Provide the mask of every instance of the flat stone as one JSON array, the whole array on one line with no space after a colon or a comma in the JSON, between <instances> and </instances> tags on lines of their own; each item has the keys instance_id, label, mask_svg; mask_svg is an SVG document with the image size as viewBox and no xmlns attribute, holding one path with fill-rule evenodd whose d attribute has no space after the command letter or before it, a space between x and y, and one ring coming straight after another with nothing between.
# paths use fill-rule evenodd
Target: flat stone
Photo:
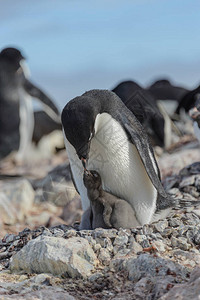
<instances>
[{"instance_id":1,"label":"flat stone","mask_svg":"<svg viewBox=\"0 0 200 300\"><path fill-rule=\"evenodd\" d=\"M167 247L162 241L154 241L152 244L152 246L156 247L156 249L160 252L165 252Z\"/></svg>"},{"instance_id":2,"label":"flat stone","mask_svg":"<svg viewBox=\"0 0 200 300\"><path fill-rule=\"evenodd\" d=\"M35 300L39 299L58 300L74 300L76 299L72 296L66 291L58 287L53 287L49 286L45 288L42 288L36 291L32 291L22 292L21 295L17 293L18 294L16 294L12 292L12 295L5 295L7 296L1 299L25 300Z\"/></svg>"},{"instance_id":3,"label":"flat stone","mask_svg":"<svg viewBox=\"0 0 200 300\"><path fill-rule=\"evenodd\" d=\"M16 223L17 219L18 221L17 211L11 204L9 199L7 195L2 192L0 192L0 218L2 222L2 223L11 225Z\"/></svg>"},{"instance_id":4,"label":"flat stone","mask_svg":"<svg viewBox=\"0 0 200 300\"><path fill-rule=\"evenodd\" d=\"M181 188L185 187L189 185L194 185L195 181L195 175L194 175L187 177L183 177L180 183L179 184L179 188Z\"/></svg>"},{"instance_id":5,"label":"flat stone","mask_svg":"<svg viewBox=\"0 0 200 300\"><path fill-rule=\"evenodd\" d=\"M126 235L122 235L124 236L117 236L114 241L113 245L115 246L119 246L119 247L123 246L127 246L126 245L128 242L128 236Z\"/></svg>"},{"instance_id":6,"label":"flat stone","mask_svg":"<svg viewBox=\"0 0 200 300\"><path fill-rule=\"evenodd\" d=\"M160 300L167 300L172 299L183 300L188 299L192 300L196 300L200 298L200 268L196 268L192 273L189 281L183 284L179 284L170 289L170 291L161 297Z\"/></svg>"},{"instance_id":7,"label":"flat stone","mask_svg":"<svg viewBox=\"0 0 200 300\"><path fill-rule=\"evenodd\" d=\"M181 225L182 225L182 221L180 219L176 218L173 218L169 219L169 226L173 227L177 227Z\"/></svg>"},{"instance_id":8,"label":"flat stone","mask_svg":"<svg viewBox=\"0 0 200 300\"><path fill-rule=\"evenodd\" d=\"M168 226L168 222L166 219L162 221L160 221L154 224L155 229L159 232L163 232Z\"/></svg>"},{"instance_id":9,"label":"flat stone","mask_svg":"<svg viewBox=\"0 0 200 300\"><path fill-rule=\"evenodd\" d=\"M105 265L109 265L111 258L109 251L107 249L101 248L99 252L98 259Z\"/></svg>"},{"instance_id":10,"label":"flat stone","mask_svg":"<svg viewBox=\"0 0 200 300\"><path fill-rule=\"evenodd\" d=\"M12 272L16 272L23 271L29 273L51 273L54 275L59 275L66 274L72 278L79 277L86 277L91 275L91 271L93 271L97 262L97 258L87 240L83 239L84 238L73 237L66 240L62 238L56 237L40 236L35 239L28 242L28 244L21 249L18 253L12 257L10 264L10 268Z\"/></svg>"},{"instance_id":11,"label":"flat stone","mask_svg":"<svg viewBox=\"0 0 200 300\"><path fill-rule=\"evenodd\" d=\"M171 239L171 243L173 247L177 247L183 250L189 250L190 246L191 248L190 244L187 243L187 238L181 237L177 238L173 237Z\"/></svg>"},{"instance_id":12,"label":"flat stone","mask_svg":"<svg viewBox=\"0 0 200 300\"><path fill-rule=\"evenodd\" d=\"M14 216L10 216L15 218L15 220L23 221L25 217L33 206L35 193L30 183L25 179L22 179L14 181L5 183L0 183L0 187L1 193L3 193L6 197L4 207L1 203L1 197L0 200L0 215L1 217L1 212L3 209L6 213L8 209L9 209ZM9 206L6 208L8 204L9 202ZM13 224L9 222L8 224Z\"/></svg>"},{"instance_id":13,"label":"flat stone","mask_svg":"<svg viewBox=\"0 0 200 300\"><path fill-rule=\"evenodd\" d=\"M105 237L112 238L116 238L117 234L118 231L115 229L106 229L98 228L94 230L93 229L92 234L95 239L98 238L107 238Z\"/></svg>"},{"instance_id":14,"label":"flat stone","mask_svg":"<svg viewBox=\"0 0 200 300\"><path fill-rule=\"evenodd\" d=\"M149 276L153 277L158 276L166 276L169 272L184 277L188 276L187 275L187 270L183 267L177 264L172 261L164 259L159 257L155 257L148 254L141 254L140 256L135 259L136 258L131 258L127 260L124 266L124 269L128 271L128 274L129 280L136 281L140 279L145 276Z\"/></svg>"},{"instance_id":15,"label":"flat stone","mask_svg":"<svg viewBox=\"0 0 200 300\"><path fill-rule=\"evenodd\" d=\"M141 245L135 241L133 240L130 244L129 249L133 252L137 254L138 253L143 251L143 249Z\"/></svg>"}]
</instances>

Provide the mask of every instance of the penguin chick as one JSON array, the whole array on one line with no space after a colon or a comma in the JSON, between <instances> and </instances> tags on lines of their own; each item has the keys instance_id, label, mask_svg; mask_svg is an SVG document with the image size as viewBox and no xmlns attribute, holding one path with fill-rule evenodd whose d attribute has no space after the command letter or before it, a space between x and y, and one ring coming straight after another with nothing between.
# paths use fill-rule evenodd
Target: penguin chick
<instances>
[{"instance_id":1,"label":"penguin chick","mask_svg":"<svg viewBox=\"0 0 200 300\"><path fill-rule=\"evenodd\" d=\"M140 225L136 221L135 215L134 211L129 203L124 200L120 199L113 195L103 190L102 187L101 177L100 177L99 173L93 170L89 171L85 170L83 177L84 184L87 189L88 197L91 202L92 218L92 230L99 227L106 228L117 228L115 229L124 228L132 228Z\"/></svg>"}]
</instances>

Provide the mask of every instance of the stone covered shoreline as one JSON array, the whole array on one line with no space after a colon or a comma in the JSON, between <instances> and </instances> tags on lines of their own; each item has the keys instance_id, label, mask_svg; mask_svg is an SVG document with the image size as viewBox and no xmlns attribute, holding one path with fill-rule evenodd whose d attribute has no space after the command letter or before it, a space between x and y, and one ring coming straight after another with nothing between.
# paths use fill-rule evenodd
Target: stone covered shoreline
<instances>
[{"instance_id":1,"label":"stone covered shoreline","mask_svg":"<svg viewBox=\"0 0 200 300\"><path fill-rule=\"evenodd\" d=\"M191 212L175 212L171 217L143 227L128 230L122 229L118 231L114 229L99 229L88 231L80 231L70 226L62 225L49 228L41 227L34 230L25 229L18 234L7 234L0 242L0 299L23 299L41 299L39 295L52 294L53 299L175 299L176 295L183 295L181 299L186 299L187 294L193 299L199 295L200 291L199 283L200 279L200 221L198 216ZM68 294L73 296L68 298Z\"/></svg>"}]
</instances>

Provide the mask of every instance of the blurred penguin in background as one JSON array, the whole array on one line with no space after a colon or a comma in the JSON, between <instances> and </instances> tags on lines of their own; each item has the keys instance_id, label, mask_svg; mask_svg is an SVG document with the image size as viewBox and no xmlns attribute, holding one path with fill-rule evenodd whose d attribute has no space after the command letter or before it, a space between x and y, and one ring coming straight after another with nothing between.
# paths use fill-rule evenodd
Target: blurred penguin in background
<instances>
[{"instance_id":1,"label":"blurred penguin in background","mask_svg":"<svg viewBox=\"0 0 200 300\"><path fill-rule=\"evenodd\" d=\"M15 48L5 48L0 53L0 159L2 159L8 155L13 151L17 151L15 158L16 161L22 161L26 155L31 144L34 126L34 118L32 102L32 97L37 98L42 104L44 110L56 123L60 123L60 115L56 106L48 96L28 79L29 72L25 62L25 58L19 50Z\"/></svg>"},{"instance_id":2,"label":"blurred penguin in background","mask_svg":"<svg viewBox=\"0 0 200 300\"><path fill-rule=\"evenodd\" d=\"M190 91L189 91L184 95L179 103L175 112L176 114L180 114L181 112L182 111L189 112L189 110L193 108L196 104L196 99L197 101L198 96L200 93L200 84L198 87Z\"/></svg>"},{"instance_id":3,"label":"blurred penguin in background","mask_svg":"<svg viewBox=\"0 0 200 300\"><path fill-rule=\"evenodd\" d=\"M157 145L161 147L165 147L165 148L169 146L171 142L171 131L169 117L165 115L161 112L159 107L153 95L147 90L146 90L133 81L129 80L130 81L123 81L116 86L112 91L120 97L120 98L128 108L136 117L143 126L148 134L151 141L152 145Z\"/></svg>"},{"instance_id":4,"label":"blurred penguin in background","mask_svg":"<svg viewBox=\"0 0 200 300\"><path fill-rule=\"evenodd\" d=\"M194 133L199 142L200 142L200 94L197 94L196 97L195 105L189 110L189 115L192 119L193 121L193 125Z\"/></svg>"},{"instance_id":5,"label":"blurred penguin in background","mask_svg":"<svg viewBox=\"0 0 200 300\"><path fill-rule=\"evenodd\" d=\"M156 100L170 100L175 101L178 103L180 102L182 98L188 91L188 90L183 87L173 85L168 79L162 79L155 81L151 86L146 89L154 96Z\"/></svg>"}]
</instances>

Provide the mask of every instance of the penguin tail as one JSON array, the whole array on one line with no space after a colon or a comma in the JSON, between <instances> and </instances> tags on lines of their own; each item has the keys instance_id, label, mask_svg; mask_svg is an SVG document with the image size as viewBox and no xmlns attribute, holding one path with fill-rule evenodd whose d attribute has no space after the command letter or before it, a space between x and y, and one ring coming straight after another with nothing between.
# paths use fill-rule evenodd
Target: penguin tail
<instances>
[{"instance_id":1,"label":"penguin tail","mask_svg":"<svg viewBox=\"0 0 200 300\"><path fill-rule=\"evenodd\" d=\"M163 196L159 195L157 206L157 211L158 211L170 208L177 209L182 209L190 207L195 207L200 206L200 200L192 200L188 199L184 200L179 198L175 198L172 196L168 194L168 196L166 197L161 197Z\"/></svg>"}]
</instances>

